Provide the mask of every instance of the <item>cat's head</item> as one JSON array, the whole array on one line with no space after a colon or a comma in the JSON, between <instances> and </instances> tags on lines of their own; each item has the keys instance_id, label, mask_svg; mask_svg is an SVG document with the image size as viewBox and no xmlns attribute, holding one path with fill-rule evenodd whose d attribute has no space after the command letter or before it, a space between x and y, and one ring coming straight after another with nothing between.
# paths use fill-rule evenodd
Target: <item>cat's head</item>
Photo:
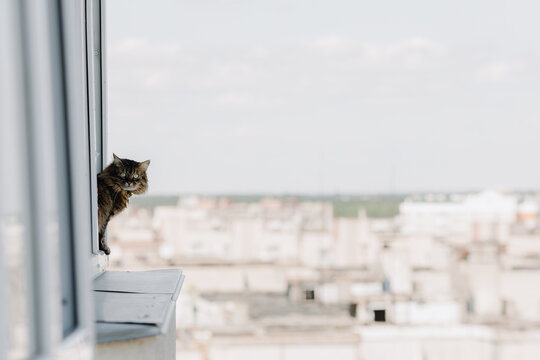
<instances>
[{"instance_id":1,"label":"cat's head","mask_svg":"<svg viewBox=\"0 0 540 360\"><path fill-rule=\"evenodd\" d=\"M150 163L150 160L139 162L127 159L122 159L113 154L114 159L111 173L110 175L114 176L117 184L121 189L137 194L144 193L148 187L148 180L146 171Z\"/></svg>"}]
</instances>

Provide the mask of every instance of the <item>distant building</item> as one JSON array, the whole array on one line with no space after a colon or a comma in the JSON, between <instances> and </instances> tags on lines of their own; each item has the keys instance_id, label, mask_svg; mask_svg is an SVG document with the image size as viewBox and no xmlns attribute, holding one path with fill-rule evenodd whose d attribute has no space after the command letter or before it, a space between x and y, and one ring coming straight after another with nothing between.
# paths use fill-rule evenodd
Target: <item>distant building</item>
<instances>
[{"instance_id":1,"label":"distant building","mask_svg":"<svg viewBox=\"0 0 540 360\"><path fill-rule=\"evenodd\" d=\"M225 359L233 353L236 359L259 357L272 353L300 358L326 359L325 354L341 354L340 359L391 359L453 358L474 359L514 359L513 353L524 359L536 359L540 351L540 292L532 285L540 281L540 236L537 231L537 210L534 199L486 190L480 194L411 196L401 204L399 216L391 219L369 219L362 210L356 218L334 218L330 202L303 202L292 199L270 198L255 202L234 202L227 199L193 197L181 198L177 206L157 206L153 212L133 209L119 216L110 227L112 246L123 262L112 262L123 266L131 264L180 264L187 275L184 293L177 307L177 327L182 336L178 349L179 356L198 358L202 354L213 360Z\"/></svg>"},{"instance_id":2,"label":"distant building","mask_svg":"<svg viewBox=\"0 0 540 360\"><path fill-rule=\"evenodd\" d=\"M508 238L511 224L515 222L518 210L517 201L515 196L492 191L485 191L479 194L469 195L425 195L420 198L412 197L408 199L400 205L400 217L401 230L402 234L421 235L426 235L446 238L457 243L466 243L470 241L492 241L505 242Z\"/></svg>"}]
</instances>

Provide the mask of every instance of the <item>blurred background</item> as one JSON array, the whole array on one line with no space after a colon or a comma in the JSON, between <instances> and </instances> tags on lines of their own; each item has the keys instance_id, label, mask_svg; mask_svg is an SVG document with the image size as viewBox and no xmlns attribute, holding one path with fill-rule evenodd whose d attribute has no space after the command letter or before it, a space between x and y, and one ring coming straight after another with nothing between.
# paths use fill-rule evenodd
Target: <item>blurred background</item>
<instances>
[{"instance_id":1,"label":"blurred background","mask_svg":"<svg viewBox=\"0 0 540 360\"><path fill-rule=\"evenodd\" d=\"M539 4L532 1L377 2L333 1L161 0L157 1L109 0L107 4L108 150L124 158L153 161L149 169L150 189L147 195L133 198L129 209L110 222L113 269L142 269L175 266L183 269L187 277L177 307L177 358L203 360L238 359L534 359L540 355L540 232L538 228L540 177L538 135L540 129Z\"/></svg>"}]
</instances>

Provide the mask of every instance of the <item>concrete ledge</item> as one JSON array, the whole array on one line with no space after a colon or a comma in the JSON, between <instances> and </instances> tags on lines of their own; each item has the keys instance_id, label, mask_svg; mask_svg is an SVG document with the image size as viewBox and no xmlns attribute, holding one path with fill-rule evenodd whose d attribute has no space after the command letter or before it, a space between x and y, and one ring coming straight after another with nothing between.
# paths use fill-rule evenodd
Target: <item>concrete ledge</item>
<instances>
[{"instance_id":1,"label":"concrete ledge","mask_svg":"<svg viewBox=\"0 0 540 360\"><path fill-rule=\"evenodd\" d=\"M114 348L119 349L126 343L145 338L149 338L142 342L137 342L135 347L140 347L143 342L147 347L166 346L172 341L172 348L174 353L174 342L176 335L174 316L178 296L185 277L180 269L166 269L162 270L140 271L106 271L94 280L96 327L96 340L99 345L109 343L114 346L104 346L110 351ZM125 354L117 351L115 357L127 358ZM153 353L163 353L154 348ZM156 357L160 359L169 359L169 357Z\"/></svg>"},{"instance_id":2,"label":"concrete ledge","mask_svg":"<svg viewBox=\"0 0 540 360\"><path fill-rule=\"evenodd\" d=\"M176 358L176 325L174 321L170 321L168 327L164 333L154 326L147 326L154 329L147 333L141 332L145 336L139 336L132 331L137 327L136 324L132 324L131 333L124 333L119 337L124 340L115 341L113 337L109 337L107 342L98 343L95 348L95 358L99 360L113 360L126 359L135 360L139 359L150 360L172 360ZM174 310L171 317L175 318L175 312Z\"/></svg>"}]
</instances>

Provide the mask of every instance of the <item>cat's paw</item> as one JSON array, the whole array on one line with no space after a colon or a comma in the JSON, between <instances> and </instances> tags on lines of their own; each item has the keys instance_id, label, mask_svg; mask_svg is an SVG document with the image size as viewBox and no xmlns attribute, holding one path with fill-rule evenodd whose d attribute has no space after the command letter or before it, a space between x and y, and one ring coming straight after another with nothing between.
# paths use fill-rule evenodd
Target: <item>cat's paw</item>
<instances>
[{"instance_id":1,"label":"cat's paw","mask_svg":"<svg viewBox=\"0 0 540 360\"><path fill-rule=\"evenodd\" d=\"M102 250L106 255L110 255L111 251L109 247L102 241L100 244L100 250Z\"/></svg>"}]
</instances>

